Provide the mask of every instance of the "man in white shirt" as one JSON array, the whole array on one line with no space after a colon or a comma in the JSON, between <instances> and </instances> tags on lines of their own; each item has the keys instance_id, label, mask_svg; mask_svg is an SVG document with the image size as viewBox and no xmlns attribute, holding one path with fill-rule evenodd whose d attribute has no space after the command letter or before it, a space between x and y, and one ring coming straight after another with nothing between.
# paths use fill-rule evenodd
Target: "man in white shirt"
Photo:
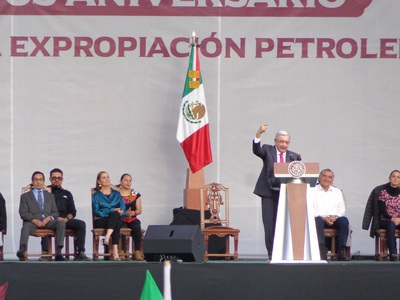
<instances>
[{"instance_id":1,"label":"man in white shirt","mask_svg":"<svg viewBox=\"0 0 400 300\"><path fill-rule=\"evenodd\" d=\"M327 260L327 252L325 244L324 228L333 228L339 230L338 243L338 259L342 261L350 261L345 251L346 243L349 232L349 222L345 214L345 205L342 191L339 189L332 186L334 178L334 174L332 170L328 169L321 170L318 180L320 184L315 187L315 195L313 201L315 219L319 245L321 255L321 259Z\"/></svg>"}]
</instances>

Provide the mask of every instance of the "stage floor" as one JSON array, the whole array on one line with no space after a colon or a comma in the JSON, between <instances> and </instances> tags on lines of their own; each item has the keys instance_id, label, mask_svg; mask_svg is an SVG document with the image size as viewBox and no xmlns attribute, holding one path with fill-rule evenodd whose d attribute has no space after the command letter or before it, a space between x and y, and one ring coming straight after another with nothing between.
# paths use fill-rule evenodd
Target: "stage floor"
<instances>
[{"instance_id":1,"label":"stage floor","mask_svg":"<svg viewBox=\"0 0 400 300\"><path fill-rule=\"evenodd\" d=\"M172 300L264 299L398 299L400 262L378 262L371 260L355 260L348 262L330 262L323 264L272 264L259 260L239 260L238 262L214 261L198 263L185 262L181 263L172 263L171 272ZM72 262L5 261L0 263L0 285L8 281L9 286L6 299L42 299L69 299L139 299L146 276L146 270L150 271L161 292L163 292L163 263L155 263L130 261L126 262L93 261L85 262Z\"/></svg>"}]
</instances>

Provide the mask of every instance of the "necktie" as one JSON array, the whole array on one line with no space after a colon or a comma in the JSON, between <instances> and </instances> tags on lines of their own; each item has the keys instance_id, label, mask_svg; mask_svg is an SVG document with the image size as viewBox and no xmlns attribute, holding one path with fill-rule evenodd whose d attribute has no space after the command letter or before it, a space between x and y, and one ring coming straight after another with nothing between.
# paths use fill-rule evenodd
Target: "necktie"
<instances>
[{"instance_id":1,"label":"necktie","mask_svg":"<svg viewBox=\"0 0 400 300\"><path fill-rule=\"evenodd\" d=\"M284 163L285 161L284 160L283 153L278 154L280 155L280 163Z\"/></svg>"},{"instance_id":2,"label":"necktie","mask_svg":"<svg viewBox=\"0 0 400 300\"><path fill-rule=\"evenodd\" d=\"M42 190L39 190L38 193L38 203L41 210L42 211L43 211L44 205L44 201L42 193Z\"/></svg>"}]
</instances>

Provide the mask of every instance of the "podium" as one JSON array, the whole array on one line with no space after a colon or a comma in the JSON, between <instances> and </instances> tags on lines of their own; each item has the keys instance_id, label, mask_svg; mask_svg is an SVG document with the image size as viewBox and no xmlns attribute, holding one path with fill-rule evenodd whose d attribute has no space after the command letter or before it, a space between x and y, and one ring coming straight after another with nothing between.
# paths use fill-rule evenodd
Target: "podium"
<instances>
[{"instance_id":1,"label":"podium","mask_svg":"<svg viewBox=\"0 0 400 300\"><path fill-rule=\"evenodd\" d=\"M183 192L183 207L186 209L200 210L201 190L205 185L204 172L204 168L193 174L190 169L187 169L186 187Z\"/></svg>"},{"instance_id":2,"label":"podium","mask_svg":"<svg viewBox=\"0 0 400 300\"><path fill-rule=\"evenodd\" d=\"M290 163L274 163L274 170L275 176L280 182L280 191L272 257L271 263L276 263L327 262L322 260L321 261L312 203L311 190L315 185L319 175L319 163L304 163L300 161L295 161Z\"/></svg>"}]
</instances>

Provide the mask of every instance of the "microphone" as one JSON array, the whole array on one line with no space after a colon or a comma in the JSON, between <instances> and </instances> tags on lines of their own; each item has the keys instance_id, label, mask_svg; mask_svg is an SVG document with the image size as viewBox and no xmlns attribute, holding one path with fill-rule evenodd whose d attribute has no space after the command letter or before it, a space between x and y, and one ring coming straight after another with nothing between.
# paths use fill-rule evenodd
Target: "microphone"
<instances>
[{"instance_id":1,"label":"microphone","mask_svg":"<svg viewBox=\"0 0 400 300\"><path fill-rule=\"evenodd\" d=\"M293 162L295 160L293 155L291 154L290 153L289 158L290 162Z\"/></svg>"},{"instance_id":2,"label":"microphone","mask_svg":"<svg viewBox=\"0 0 400 300\"><path fill-rule=\"evenodd\" d=\"M298 154L297 157L297 161L301 161L302 159L300 154Z\"/></svg>"}]
</instances>

